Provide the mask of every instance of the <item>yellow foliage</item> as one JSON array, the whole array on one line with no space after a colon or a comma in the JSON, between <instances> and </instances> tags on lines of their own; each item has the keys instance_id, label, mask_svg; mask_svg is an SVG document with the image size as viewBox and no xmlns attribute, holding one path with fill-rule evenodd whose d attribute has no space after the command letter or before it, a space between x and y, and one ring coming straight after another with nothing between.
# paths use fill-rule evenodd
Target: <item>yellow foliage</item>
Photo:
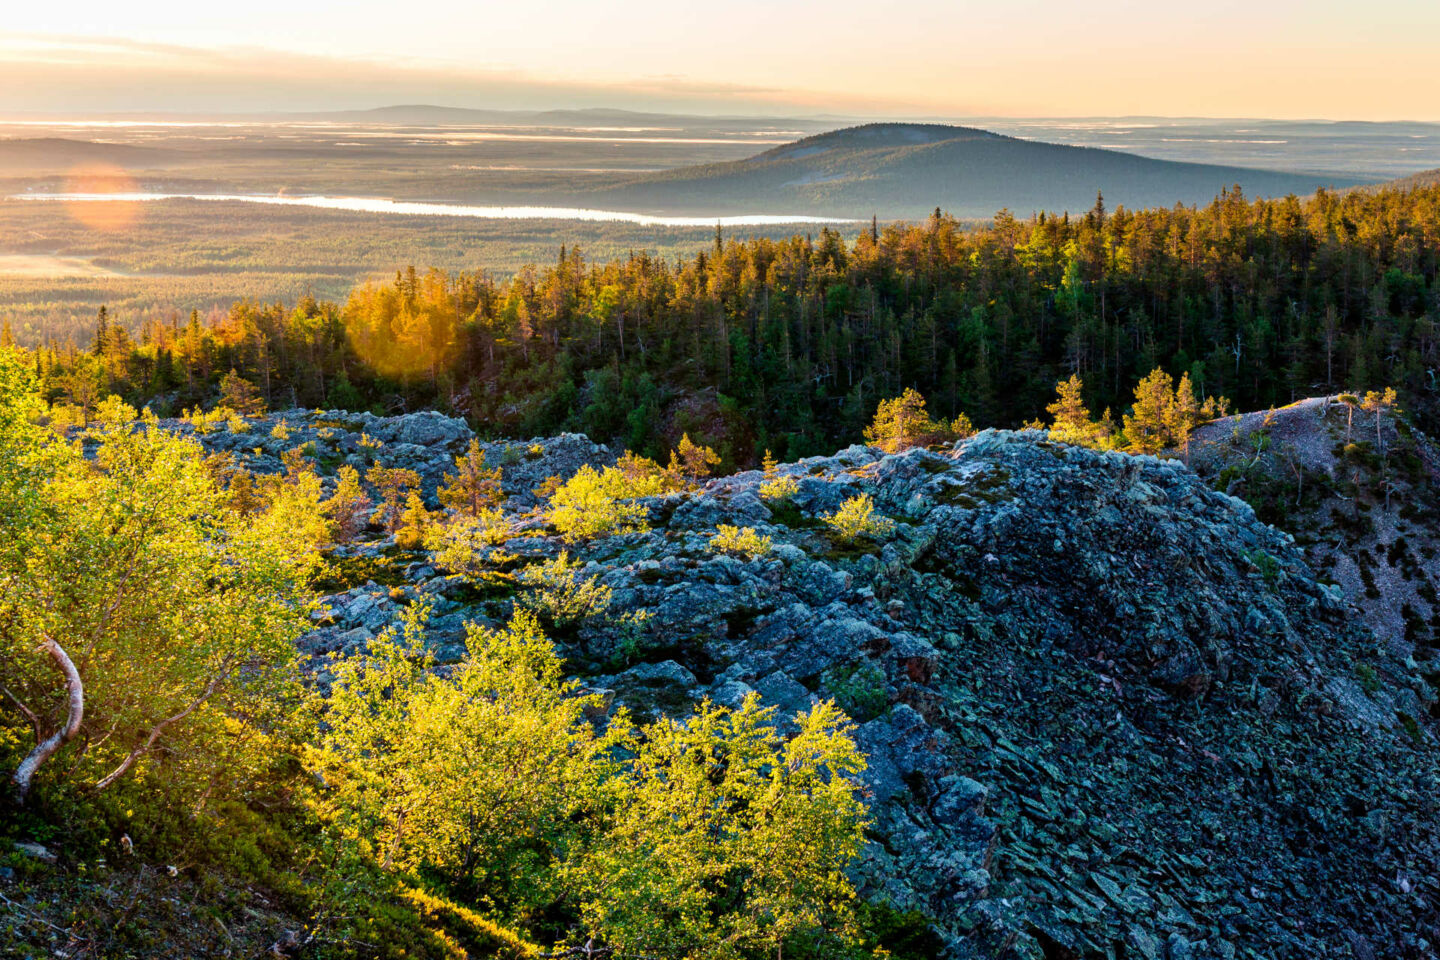
<instances>
[{"instance_id":1,"label":"yellow foliage","mask_svg":"<svg viewBox=\"0 0 1440 960\"><path fill-rule=\"evenodd\" d=\"M799 484L798 480L792 476L778 473L778 463L767 449L762 462L764 477L758 491L761 497L770 500L777 500L788 499L798 492Z\"/></svg>"},{"instance_id":2,"label":"yellow foliage","mask_svg":"<svg viewBox=\"0 0 1440 960\"><path fill-rule=\"evenodd\" d=\"M643 505L627 502L630 498L653 495L660 492L658 480L632 482L618 469L610 466L599 472L589 465L583 465L571 478L560 485L550 498L550 521L567 541L575 541L633 531L640 528L647 512Z\"/></svg>"},{"instance_id":3,"label":"yellow foliage","mask_svg":"<svg viewBox=\"0 0 1440 960\"><path fill-rule=\"evenodd\" d=\"M499 951L497 955L501 957L531 957L540 955L540 948L513 931L498 925L475 912L453 901L413 887L403 886L399 889L401 897L419 910L425 918L436 921L448 915L466 926L473 937L482 938L484 947ZM464 957L469 955L464 951L458 950L457 956ZM443 931L438 931L439 936L444 936Z\"/></svg>"},{"instance_id":4,"label":"yellow foliage","mask_svg":"<svg viewBox=\"0 0 1440 960\"><path fill-rule=\"evenodd\" d=\"M518 574L518 581L532 589L516 600L521 607L532 611L554 626L563 628L603 614L608 610L613 597L611 588L600 584L597 576L582 578L579 573L581 566L579 562L570 560L567 552L562 551L556 558L526 567Z\"/></svg>"},{"instance_id":5,"label":"yellow foliage","mask_svg":"<svg viewBox=\"0 0 1440 960\"><path fill-rule=\"evenodd\" d=\"M844 543L853 544L868 540L873 540L892 532L895 522L875 512L873 499L866 493L846 500L834 513L825 515L821 518L831 529L833 537Z\"/></svg>"},{"instance_id":6,"label":"yellow foliage","mask_svg":"<svg viewBox=\"0 0 1440 960\"><path fill-rule=\"evenodd\" d=\"M694 486L702 479L710 476L713 470L721 461L720 456L711 448L697 445L692 442L687 433L682 435L678 448L672 452L668 470L677 480L682 481L688 486Z\"/></svg>"},{"instance_id":7,"label":"yellow foliage","mask_svg":"<svg viewBox=\"0 0 1440 960\"><path fill-rule=\"evenodd\" d=\"M682 485L678 477L661 466L651 458L637 455L627 449L618 460L615 469L620 472L633 489L648 491L643 495L654 495L680 489Z\"/></svg>"},{"instance_id":8,"label":"yellow foliage","mask_svg":"<svg viewBox=\"0 0 1440 960\"><path fill-rule=\"evenodd\" d=\"M510 538L512 530L503 510L489 507L476 516L460 516L448 523L433 525L426 542L427 548L434 551L436 564L454 573L473 578L483 576L487 569L486 561L492 558L492 549Z\"/></svg>"},{"instance_id":9,"label":"yellow foliage","mask_svg":"<svg viewBox=\"0 0 1440 960\"><path fill-rule=\"evenodd\" d=\"M375 466L368 471L367 478L381 496L382 502L376 512L375 519L384 524L387 530L393 532L399 528L406 495L420 484L420 477L415 471L402 468Z\"/></svg>"},{"instance_id":10,"label":"yellow foliage","mask_svg":"<svg viewBox=\"0 0 1440 960\"><path fill-rule=\"evenodd\" d=\"M401 515L400 524L395 533L395 544L404 549L418 549L425 543L428 533L434 522L433 515L426 507L418 493L411 491L408 495L405 509Z\"/></svg>"},{"instance_id":11,"label":"yellow foliage","mask_svg":"<svg viewBox=\"0 0 1440 960\"><path fill-rule=\"evenodd\" d=\"M718 526L716 532L710 539L708 546L711 551L729 553L751 558L765 555L770 552L772 545L772 538L768 536L760 536L753 527L740 527L722 524Z\"/></svg>"},{"instance_id":12,"label":"yellow foliage","mask_svg":"<svg viewBox=\"0 0 1440 960\"><path fill-rule=\"evenodd\" d=\"M913 388L906 388L900 397L881 401L871 425L863 432L867 442L889 453L895 453L914 447L949 441L972 435L975 431L969 417L962 413L951 423L933 420L929 416L923 395Z\"/></svg>"},{"instance_id":13,"label":"yellow foliage","mask_svg":"<svg viewBox=\"0 0 1440 960\"><path fill-rule=\"evenodd\" d=\"M487 469L485 456L477 441L472 439L466 454L455 458L456 473L444 475L445 483L437 493L441 504L471 516L477 516L485 509L497 506L504 500L504 494L501 486L502 472L500 467Z\"/></svg>"},{"instance_id":14,"label":"yellow foliage","mask_svg":"<svg viewBox=\"0 0 1440 960\"><path fill-rule=\"evenodd\" d=\"M325 512L330 521L333 540L338 543L347 543L354 539L363 527L371 502L361 486L357 469L348 465L340 467L335 491L324 505Z\"/></svg>"}]
</instances>

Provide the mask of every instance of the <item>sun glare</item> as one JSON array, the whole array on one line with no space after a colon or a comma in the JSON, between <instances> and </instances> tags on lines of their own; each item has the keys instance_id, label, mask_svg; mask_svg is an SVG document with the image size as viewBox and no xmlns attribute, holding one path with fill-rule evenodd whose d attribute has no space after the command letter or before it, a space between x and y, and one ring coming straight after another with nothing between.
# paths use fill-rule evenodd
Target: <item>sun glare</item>
<instances>
[{"instance_id":1,"label":"sun glare","mask_svg":"<svg viewBox=\"0 0 1440 960\"><path fill-rule=\"evenodd\" d=\"M138 184L125 170L112 165L99 164L74 167L66 177L65 193L96 197L93 201L80 200L66 205L69 214L89 229L101 232L120 232L132 226L140 216L143 205L139 202L113 199L112 194L135 194L138 190Z\"/></svg>"}]
</instances>

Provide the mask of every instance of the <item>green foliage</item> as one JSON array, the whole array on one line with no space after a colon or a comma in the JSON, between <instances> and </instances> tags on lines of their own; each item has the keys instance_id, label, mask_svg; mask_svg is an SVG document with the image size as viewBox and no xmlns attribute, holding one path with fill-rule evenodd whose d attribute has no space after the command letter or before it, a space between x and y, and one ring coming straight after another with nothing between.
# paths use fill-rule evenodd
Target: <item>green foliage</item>
<instances>
[{"instance_id":1,"label":"green foliage","mask_svg":"<svg viewBox=\"0 0 1440 960\"><path fill-rule=\"evenodd\" d=\"M863 723L880 715L890 706L884 673L879 667L867 660L851 665L835 667L825 672L824 679L825 689L833 693L836 702L851 718Z\"/></svg>"},{"instance_id":2,"label":"green foliage","mask_svg":"<svg viewBox=\"0 0 1440 960\"><path fill-rule=\"evenodd\" d=\"M1253 551L1245 551L1244 556L1261 574L1263 579L1268 583L1274 583L1279 577L1281 570L1279 562L1271 555L1263 550L1257 549Z\"/></svg>"},{"instance_id":3,"label":"green foliage","mask_svg":"<svg viewBox=\"0 0 1440 960\"><path fill-rule=\"evenodd\" d=\"M532 614L521 610L504 630L469 629L469 655L448 674L435 673L421 637L424 610L415 610L402 634L386 633L362 653L337 665L331 693L316 703L322 733L307 762L325 784L315 802L341 863L376 864L381 870L435 878L475 902L509 926L542 927L558 919L575 943L592 939L620 951L736 959L820 928L843 928L855 896L844 870L859 852L865 816L852 779L864 769L845 720L831 703L796 717L801 731L785 742L774 731L772 713L752 697L735 712L706 703L685 724L664 720L637 732L622 712L598 732L586 714L603 710L600 700L561 680L560 662Z\"/></svg>"},{"instance_id":4,"label":"green foliage","mask_svg":"<svg viewBox=\"0 0 1440 960\"><path fill-rule=\"evenodd\" d=\"M262 754L293 673L294 640L305 628L306 583L319 559L315 549L319 528L318 485L284 485L257 514L244 517L229 509L227 495L207 469L198 444L169 434L114 400L102 405L93 462L24 422L36 406L9 352L0 364L0 622L0 672L21 713L5 713L6 724L33 717L34 739L54 745L51 753L37 745L32 757L46 790L81 784L100 791L128 776L161 785L176 802L205 793L217 800L243 788ZM83 698L83 721L74 708Z\"/></svg>"},{"instance_id":5,"label":"green foliage","mask_svg":"<svg viewBox=\"0 0 1440 960\"><path fill-rule=\"evenodd\" d=\"M320 799L319 812L350 857L400 871L433 873L457 888L473 891L476 901L515 908L522 916L559 896L554 859L582 839L577 835L599 799L600 782L615 765L609 754L617 735L596 734L584 718L599 698L579 695L561 679L560 663L533 614L521 610L504 630L469 629L469 654L447 677L434 673L420 633L424 608L411 608L403 634L384 633L363 654L336 665L333 691L322 705L325 728L308 761L330 786Z\"/></svg>"},{"instance_id":6,"label":"green foliage","mask_svg":"<svg viewBox=\"0 0 1440 960\"><path fill-rule=\"evenodd\" d=\"M873 499L867 494L860 494L845 501L835 512L823 516L822 520L830 529L832 536L842 544L853 545L876 540L890 533L894 527L894 521L875 512Z\"/></svg>"},{"instance_id":7,"label":"green foliage","mask_svg":"<svg viewBox=\"0 0 1440 960\"><path fill-rule=\"evenodd\" d=\"M629 745L636 757L604 784L612 799L612 819L604 836L567 870L582 892L582 920L619 950L703 957L740 957L753 950L773 950L796 933L848 921L853 892L842 868L858 854L864 813L850 780L865 766L848 734L849 727L835 705L826 702L797 717L801 732L782 744L771 724L771 712L753 694L735 712L705 702L685 724L662 719Z\"/></svg>"},{"instance_id":8,"label":"green foliage","mask_svg":"<svg viewBox=\"0 0 1440 960\"><path fill-rule=\"evenodd\" d=\"M1428 383L1438 262L1428 253L1440 223L1439 186L1405 193L1390 190L1249 201L1230 190L1200 208L1170 207L1094 216L998 217L992 225L968 226L943 216L845 240L835 233L732 241L679 261L598 242L589 263L570 244L563 259L536 246L531 262L551 265L523 271L501 245L487 269L518 272L506 282L492 274L402 270L391 283L359 288L331 273L314 286L334 302L303 297L304 284L272 274L238 276L222 256L229 289L129 295L111 313L110 329L133 328L133 339L108 338L103 354L41 348L45 396L68 401L82 421L109 388L133 400L176 395L186 406L209 402L225 370L314 406L352 390L342 406L447 407L455 396L468 396L471 421L497 435L580 429L653 457L667 453L660 436L668 421L707 437L736 464L755 462L766 444L789 458L832 451L860 434L880 401L911 388L928 398L931 417L948 425L964 409L988 425L1029 423L1052 401L1057 369L1080 369L1091 410L1125 409L1135 380L1156 367L1190 379L1197 397L1227 395L1248 410L1283 405L1319 383L1328 392L1377 390L1381 370L1423 428L1440 412ZM136 254L122 238L75 237L140 274L215 255L168 244ZM94 311L53 310L68 292L33 305L58 325L24 327L33 306L17 303L16 334L32 345ZM246 295L223 316L173 327L159 318L199 296L206 306ZM62 230L15 209L0 212L0 222L27 221L27 229ZM460 268L452 248L421 245L441 268ZM367 262L364 277L386 268L354 250L323 264ZM292 229L282 252L266 237L268 255L295 262ZM304 250L350 242L306 235ZM756 303L765 303L764 322L752 323ZM1154 446L1142 422L1139 444ZM403 251L388 239L374 250Z\"/></svg>"}]
</instances>

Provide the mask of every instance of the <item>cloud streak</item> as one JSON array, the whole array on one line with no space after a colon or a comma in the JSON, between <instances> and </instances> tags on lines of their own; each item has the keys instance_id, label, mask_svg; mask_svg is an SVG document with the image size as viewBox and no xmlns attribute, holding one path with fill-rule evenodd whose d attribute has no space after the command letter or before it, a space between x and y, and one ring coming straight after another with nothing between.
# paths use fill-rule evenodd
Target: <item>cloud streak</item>
<instances>
[{"instance_id":1,"label":"cloud streak","mask_svg":"<svg viewBox=\"0 0 1440 960\"><path fill-rule=\"evenodd\" d=\"M879 98L845 96L774 86L692 79L681 76L643 76L630 81L580 81L542 77L526 70L434 63L411 59L386 62L278 51L259 47L198 48L125 39L0 37L0 110L10 115L105 111L247 112L361 109L389 103L428 102L477 107L528 109L589 106L623 106L648 109L695 110L710 113L739 109L763 113L862 108L883 111L914 109L917 104Z\"/></svg>"}]
</instances>

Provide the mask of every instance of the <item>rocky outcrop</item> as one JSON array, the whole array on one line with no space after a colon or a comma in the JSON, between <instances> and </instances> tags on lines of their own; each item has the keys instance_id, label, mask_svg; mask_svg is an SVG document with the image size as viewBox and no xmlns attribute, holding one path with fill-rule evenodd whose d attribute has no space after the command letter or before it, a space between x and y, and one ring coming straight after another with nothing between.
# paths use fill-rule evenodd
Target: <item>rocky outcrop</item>
<instances>
[{"instance_id":1,"label":"rocky outcrop","mask_svg":"<svg viewBox=\"0 0 1440 960\"><path fill-rule=\"evenodd\" d=\"M1440 464L1440 449L1403 415L1388 411L1377 415L1372 409L1352 409L1335 398L1308 398L1279 409L1226 417L1197 428L1191 440L1190 463L1200 476L1255 505L1261 516L1293 533L1316 575L1336 584L1398 657L1412 657L1440 683Z\"/></svg>"},{"instance_id":2,"label":"rocky outcrop","mask_svg":"<svg viewBox=\"0 0 1440 960\"><path fill-rule=\"evenodd\" d=\"M576 676L638 714L682 713L700 696L734 704L755 691L785 719L820 698L835 698L851 715L870 764L863 781L874 822L857 878L865 897L931 917L950 957L1430 957L1439 941L1440 831L1430 688L1362 625L1337 588L1318 584L1289 536L1258 521L1246 503L1214 491L1178 462L1065 447L1038 433L984 432L947 450L887 455L863 446L781 467L799 483L790 503L766 503L755 471L714 480L700 490L649 499L649 529L571 547L572 554L613 591L613 613L649 612L643 631L594 621L558 638ZM380 542L349 551L343 561L362 572L337 588L305 648L316 654L359 647L419 597L435 603L431 635L442 660L458 656L462 623L507 617L514 591L477 588L437 571L425 554L402 555ZM538 478L614 457L580 437L490 446L518 512ZM816 518L863 491L897 524L872 550L833 543ZM441 471L468 435L410 445L406 424L362 428L411 464L431 450L427 477ZM712 552L708 540L718 522L750 525L774 540L769 554L748 560ZM503 548L521 563L557 553L562 545L535 522Z\"/></svg>"}]
</instances>

